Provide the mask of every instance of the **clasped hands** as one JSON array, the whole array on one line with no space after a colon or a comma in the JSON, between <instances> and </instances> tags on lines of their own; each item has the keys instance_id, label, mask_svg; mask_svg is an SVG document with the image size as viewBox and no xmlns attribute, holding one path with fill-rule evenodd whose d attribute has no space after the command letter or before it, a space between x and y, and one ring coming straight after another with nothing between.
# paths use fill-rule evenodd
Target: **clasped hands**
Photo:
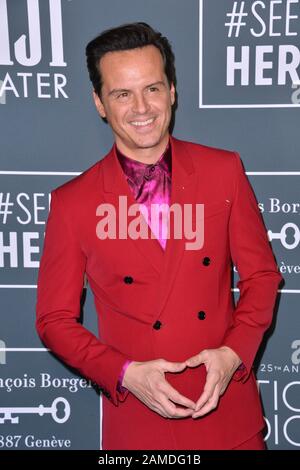
<instances>
[{"instance_id":1,"label":"clasped hands","mask_svg":"<svg viewBox=\"0 0 300 470\"><path fill-rule=\"evenodd\" d=\"M197 418L205 415L217 407L220 397L225 391L234 373L241 363L241 359L232 349L226 346L215 349L206 349L182 362L171 362L163 359L159 359L143 362L132 361L126 369L122 384L141 401L148 407L162 416L168 418L181 418L188 417ZM196 367L201 365L203 363L207 370L206 382L203 391L196 403L181 394L169 384L165 377L165 372L180 373L187 367Z\"/></svg>"}]
</instances>

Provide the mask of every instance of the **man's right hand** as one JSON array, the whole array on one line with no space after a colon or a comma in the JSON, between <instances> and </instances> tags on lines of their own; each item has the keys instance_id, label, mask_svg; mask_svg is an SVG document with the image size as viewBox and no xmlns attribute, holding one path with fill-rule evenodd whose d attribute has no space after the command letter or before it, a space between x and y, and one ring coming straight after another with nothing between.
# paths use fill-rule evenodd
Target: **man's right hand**
<instances>
[{"instance_id":1,"label":"man's right hand","mask_svg":"<svg viewBox=\"0 0 300 470\"><path fill-rule=\"evenodd\" d=\"M134 361L130 363L125 372L122 384L141 401L152 410L164 417L169 418L182 418L190 416L194 413L196 404L191 400L182 395L167 382L165 378L165 372L173 372L171 373L182 372L186 367L186 362L170 362L163 359L157 359L152 361L140 362ZM182 406L175 406L177 404Z\"/></svg>"}]
</instances>

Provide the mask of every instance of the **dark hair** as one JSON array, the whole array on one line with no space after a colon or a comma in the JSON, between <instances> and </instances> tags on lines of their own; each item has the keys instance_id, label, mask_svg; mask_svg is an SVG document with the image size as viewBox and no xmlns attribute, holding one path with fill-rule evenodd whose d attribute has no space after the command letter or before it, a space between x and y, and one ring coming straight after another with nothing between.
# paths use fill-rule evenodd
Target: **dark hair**
<instances>
[{"instance_id":1,"label":"dark hair","mask_svg":"<svg viewBox=\"0 0 300 470\"><path fill-rule=\"evenodd\" d=\"M157 47L162 55L164 66L164 70L168 80L169 85L173 84L176 85L175 60L171 46L167 38L144 22L136 22L122 25L111 29L106 30L89 42L86 47L86 52L87 66L91 82L95 91L100 98L101 94L101 89L103 83L100 70L100 60L106 53L116 51L121 51L143 47L150 45Z\"/></svg>"}]
</instances>

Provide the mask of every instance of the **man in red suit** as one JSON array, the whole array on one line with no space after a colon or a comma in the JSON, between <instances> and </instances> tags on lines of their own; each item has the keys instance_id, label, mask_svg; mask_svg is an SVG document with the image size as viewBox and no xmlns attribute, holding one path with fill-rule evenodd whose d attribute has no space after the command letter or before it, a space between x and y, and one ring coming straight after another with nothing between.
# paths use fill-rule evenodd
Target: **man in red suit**
<instances>
[{"instance_id":1,"label":"man in red suit","mask_svg":"<svg viewBox=\"0 0 300 470\"><path fill-rule=\"evenodd\" d=\"M261 432L264 422L252 364L264 333L271 323L278 285L281 280L254 195L243 169L238 153L178 140L171 136L169 130L175 98L175 78L174 57L168 40L145 23L134 23L106 31L89 43L86 51L95 104L100 114L111 126L115 141L110 153L79 176L53 190L38 280L37 307L37 330L44 343L61 359L98 384L103 394L102 449L264 449ZM93 292L99 325L99 339L79 323L80 302L85 276ZM239 300L235 306L231 290L232 262L239 272ZM155 218L154 205L162 207L161 217ZM189 222L195 217L196 230L192 231ZM181 222L191 229L179 231ZM136 218L136 207L140 208L140 216Z\"/></svg>"}]
</instances>

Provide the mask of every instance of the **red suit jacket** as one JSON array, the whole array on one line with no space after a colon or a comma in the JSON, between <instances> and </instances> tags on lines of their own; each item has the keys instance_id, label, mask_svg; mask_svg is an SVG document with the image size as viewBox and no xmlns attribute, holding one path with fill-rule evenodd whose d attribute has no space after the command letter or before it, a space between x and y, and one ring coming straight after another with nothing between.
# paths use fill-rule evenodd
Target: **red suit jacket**
<instances>
[{"instance_id":1,"label":"red suit jacket","mask_svg":"<svg viewBox=\"0 0 300 470\"><path fill-rule=\"evenodd\" d=\"M52 197L38 279L36 326L41 339L58 357L98 384L103 392L102 449L229 449L252 437L265 425L252 364L265 331L270 325L279 283L282 279L274 259L255 197L243 169L238 153L178 140L172 137L172 185L171 204L204 203L204 246L197 250L185 250L185 239L169 238L165 253L156 239L100 239L95 235L99 218L95 212L101 203L111 203L118 209L119 195L127 196L128 206L135 203L113 147L109 154L78 176L52 191ZM150 410L131 393L117 391L117 381L125 359L145 361L161 358L171 361L182 361L207 348L217 348L222 345L228 345L239 355L246 367L245 374L235 373L216 410L202 418L167 419ZM206 376L205 366L201 366L178 374L166 373L166 379L180 392L196 402L202 392ZM79 323L80 303L85 274L93 292L99 325L99 339ZM240 295L238 303L234 304L231 289L232 261L238 270ZM161 328L153 327L159 320Z\"/></svg>"}]
</instances>

